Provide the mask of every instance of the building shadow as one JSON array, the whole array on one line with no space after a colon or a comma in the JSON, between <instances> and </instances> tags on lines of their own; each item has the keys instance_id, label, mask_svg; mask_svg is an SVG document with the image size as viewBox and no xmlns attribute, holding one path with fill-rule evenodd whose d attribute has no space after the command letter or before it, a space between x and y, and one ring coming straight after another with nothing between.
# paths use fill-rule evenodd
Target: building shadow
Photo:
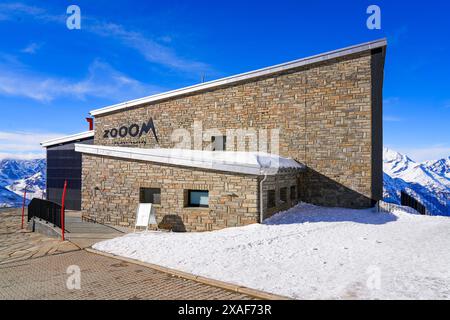
<instances>
[{"instance_id":1,"label":"building shadow","mask_svg":"<svg viewBox=\"0 0 450 320\"><path fill-rule=\"evenodd\" d=\"M397 217L392 214L384 212L377 212L374 206L379 199L374 199L349 188L334 180L321 174L314 170L307 168L300 178L299 189L299 201L305 202L299 207L292 208L281 215L275 215L264 224L269 225L280 225L310 223L327 222L351 222L363 224L381 225L396 221Z\"/></svg>"},{"instance_id":2,"label":"building shadow","mask_svg":"<svg viewBox=\"0 0 450 320\"><path fill-rule=\"evenodd\" d=\"M396 221L397 217L393 214L382 212L376 212L375 209L356 209L330 208L318 207L313 205L303 204L300 208L298 207L291 209L281 215L276 215L263 223L267 225L285 225L311 223L330 222L352 222L360 224L377 225L381 225Z\"/></svg>"},{"instance_id":3,"label":"building shadow","mask_svg":"<svg viewBox=\"0 0 450 320\"><path fill-rule=\"evenodd\" d=\"M165 215L162 220L158 225L158 229L170 230L174 232L186 232L186 229L183 221L181 217L177 215Z\"/></svg>"},{"instance_id":4,"label":"building shadow","mask_svg":"<svg viewBox=\"0 0 450 320\"><path fill-rule=\"evenodd\" d=\"M377 201L382 199L374 199L350 188L308 167L307 167L300 177L299 186L299 200L316 205L328 207L338 207L358 209L369 208L374 207ZM382 188L382 185L378 187Z\"/></svg>"}]
</instances>

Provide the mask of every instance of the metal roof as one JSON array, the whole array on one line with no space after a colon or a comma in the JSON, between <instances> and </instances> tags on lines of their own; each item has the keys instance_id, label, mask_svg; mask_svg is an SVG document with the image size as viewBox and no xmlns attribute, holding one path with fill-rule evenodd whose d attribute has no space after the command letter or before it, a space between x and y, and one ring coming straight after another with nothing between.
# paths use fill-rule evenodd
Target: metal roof
<instances>
[{"instance_id":1,"label":"metal roof","mask_svg":"<svg viewBox=\"0 0 450 320\"><path fill-rule=\"evenodd\" d=\"M285 158L277 155L259 152L212 151L180 149L168 149L158 148L152 149L93 145L75 144L75 151L93 155L113 157L124 159L145 161L157 163L164 165L173 165L211 170L256 175L266 174L271 175L275 174L281 171L298 170L304 170L306 166L290 158Z\"/></svg>"},{"instance_id":2,"label":"metal roof","mask_svg":"<svg viewBox=\"0 0 450 320\"><path fill-rule=\"evenodd\" d=\"M74 142L88 138L93 137L94 137L94 130L90 131L88 131L72 135L62 137L42 142L41 141L41 146L44 147L48 147L65 143Z\"/></svg>"},{"instance_id":3,"label":"metal roof","mask_svg":"<svg viewBox=\"0 0 450 320\"><path fill-rule=\"evenodd\" d=\"M382 48L387 46L387 39L381 39L332 51L280 64L269 67L236 75L195 85L146 97L117 104L94 110L89 113L93 116L96 116L117 111L135 106L141 105L147 103L155 102L188 94L204 90L237 83L242 81L246 81L269 75L312 64L329 60L378 48Z\"/></svg>"}]
</instances>

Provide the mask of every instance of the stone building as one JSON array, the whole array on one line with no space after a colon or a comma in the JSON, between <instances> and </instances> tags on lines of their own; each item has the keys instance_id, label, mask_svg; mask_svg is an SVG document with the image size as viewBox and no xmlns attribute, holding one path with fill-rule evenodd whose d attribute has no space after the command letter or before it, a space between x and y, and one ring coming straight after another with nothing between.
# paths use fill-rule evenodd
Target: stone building
<instances>
[{"instance_id":1,"label":"stone building","mask_svg":"<svg viewBox=\"0 0 450 320\"><path fill-rule=\"evenodd\" d=\"M154 203L159 227L179 231L204 231L256 223L275 213L289 208L302 201L319 205L358 208L370 207L382 198L382 95L386 41L378 40L250 72L106 107L91 112L95 123L93 144L75 144L75 150L82 153L82 216L102 223L126 226L134 226L137 206L141 201Z\"/></svg>"}]
</instances>

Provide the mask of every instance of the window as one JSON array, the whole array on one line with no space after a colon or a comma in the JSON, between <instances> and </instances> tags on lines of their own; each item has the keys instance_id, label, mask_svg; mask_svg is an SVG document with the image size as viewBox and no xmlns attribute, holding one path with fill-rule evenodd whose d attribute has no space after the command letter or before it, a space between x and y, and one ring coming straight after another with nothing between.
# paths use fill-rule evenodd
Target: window
<instances>
[{"instance_id":1,"label":"window","mask_svg":"<svg viewBox=\"0 0 450 320\"><path fill-rule=\"evenodd\" d=\"M267 208L272 208L276 206L276 195L275 190L268 190L267 193Z\"/></svg>"},{"instance_id":2,"label":"window","mask_svg":"<svg viewBox=\"0 0 450 320\"><path fill-rule=\"evenodd\" d=\"M161 190L158 188L140 188L140 203L144 203L161 204Z\"/></svg>"},{"instance_id":3,"label":"window","mask_svg":"<svg viewBox=\"0 0 450 320\"><path fill-rule=\"evenodd\" d=\"M280 201L285 203L286 201L287 203L287 187L283 187L281 188L280 189Z\"/></svg>"},{"instance_id":4,"label":"window","mask_svg":"<svg viewBox=\"0 0 450 320\"><path fill-rule=\"evenodd\" d=\"M292 200L296 200L297 196L296 191L296 186L291 186L290 189L290 199Z\"/></svg>"},{"instance_id":5,"label":"window","mask_svg":"<svg viewBox=\"0 0 450 320\"><path fill-rule=\"evenodd\" d=\"M209 193L208 191L190 190L188 192L188 199L187 203L188 207L202 207L206 208L209 207Z\"/></svg>"},{"instance_id":6,"label":"window","mask_svg":"<svg viewBox=\"0 0 450 320\"><path fill-rule=\"evenodd\" d=\"M226 149L226 136L213 136L212 135L211 140L212 151L225 151Z\"/></svg>"}]
</instances>

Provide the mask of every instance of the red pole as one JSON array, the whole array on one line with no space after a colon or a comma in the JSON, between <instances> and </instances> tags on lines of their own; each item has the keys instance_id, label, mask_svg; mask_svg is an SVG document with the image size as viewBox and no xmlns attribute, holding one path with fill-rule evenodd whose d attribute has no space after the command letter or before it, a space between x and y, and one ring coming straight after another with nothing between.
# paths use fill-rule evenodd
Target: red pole
<instances>
[{"instance_id":1,"label":"red pole","mask_svg":"<svg viewBox=\"0 0 450 320\"><path fill-rule=\"evenodd\" d=\"M67 186L67 180L65 180L64 185L64 187L62 197L61 215L61 223L62 237L62 241L65 241L65 205L65 201Z\"/></svg>"},{"instance_id":2,"label":"red pole","mask_svg":"<svg viewBox=\"0 0 450 320\"><path fill-rule=\"evenodd\" d=\"M26 189L25 187L23 199L22 215L21 225L21 229L24 229L24 212L26 200Z\"/></svg>"}]
</instances>

